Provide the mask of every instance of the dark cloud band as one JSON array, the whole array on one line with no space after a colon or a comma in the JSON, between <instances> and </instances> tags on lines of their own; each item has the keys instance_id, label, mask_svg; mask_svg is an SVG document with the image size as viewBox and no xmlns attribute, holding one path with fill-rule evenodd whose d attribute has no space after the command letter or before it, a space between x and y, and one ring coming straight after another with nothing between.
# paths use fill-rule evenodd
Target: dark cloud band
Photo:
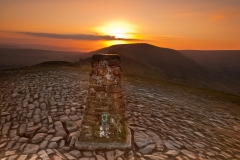
<instances>
[{"instance_id":1,"label":"dark cloud band","mask_svg":"<svg viewBox=\"0 0 240 160\"><path fill-rule=\"evenodd\" d=\"M104 35L99 35L95 34L97 35L85 34L63 34L47 33L31 32L16 32L18 33L32 36L39 37L53 38L60 39L65 39L82 40L127 40L125 41L138 40L136 39L119 38L114 37L116 36Z\"/></svg>"}]
</instances>

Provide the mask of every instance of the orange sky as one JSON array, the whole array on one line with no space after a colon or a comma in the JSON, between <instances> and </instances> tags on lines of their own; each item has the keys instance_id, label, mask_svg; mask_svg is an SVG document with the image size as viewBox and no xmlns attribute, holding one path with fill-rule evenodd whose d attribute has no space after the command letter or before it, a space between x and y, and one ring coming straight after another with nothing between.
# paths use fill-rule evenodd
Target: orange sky
<instances>
[{"instance_id":1,"label":"orange sky","mask_svg":"<svg viewBox=\"0 0 240 160\"><path fill-rule=\"evenodd\" d=\"M0 0L0 44L15 44L46 49L49 45L58 50L70 50L86 52L105 47L110 45L122 43L148 43L162 47L177 49L199 49L203 50L222 49L240 49L240 0L173 0L169 1L159 0L73 0L51 0L47 1L43 0Z\"/></svg>"}]
</instances>

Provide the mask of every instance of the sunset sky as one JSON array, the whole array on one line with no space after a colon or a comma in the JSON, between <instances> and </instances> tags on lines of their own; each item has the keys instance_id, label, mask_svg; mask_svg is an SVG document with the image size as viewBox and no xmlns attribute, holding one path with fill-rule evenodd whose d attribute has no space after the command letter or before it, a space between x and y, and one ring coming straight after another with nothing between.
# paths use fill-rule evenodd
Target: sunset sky
<instances>
[{"instance_id":1,"label":"sunset sky","mask_svg":"<svg viewBox=\"0 0 240 160\"><path fill-rule=\"evenodd\" d=\"M217 49L240 49L240 0L139 0L0 0L0 44L10 44L34 46L42 49L46 49L50 46L58 50L67 50L87 52L115 44L128 43L149 43L157 46L171 48L179 50L184 49L214 50Z\"/></svg>"}]
</instances>

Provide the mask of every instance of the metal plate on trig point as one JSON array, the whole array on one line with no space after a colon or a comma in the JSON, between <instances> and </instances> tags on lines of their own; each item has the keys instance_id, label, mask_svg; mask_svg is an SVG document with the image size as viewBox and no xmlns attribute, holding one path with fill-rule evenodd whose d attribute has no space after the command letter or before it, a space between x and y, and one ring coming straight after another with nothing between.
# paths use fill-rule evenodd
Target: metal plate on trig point
<instances>
[{"instance_id":1,"label":"metal plate on trig point","mask_svg":"<svg viewBox=\"0 0 240 160\"><path fill-rule=\"evenodd\" d=\"M107 125L108 123L108 114L106 113L102 113L101 116L101 121L102 125Z\"/></svg>"}]
</instances>

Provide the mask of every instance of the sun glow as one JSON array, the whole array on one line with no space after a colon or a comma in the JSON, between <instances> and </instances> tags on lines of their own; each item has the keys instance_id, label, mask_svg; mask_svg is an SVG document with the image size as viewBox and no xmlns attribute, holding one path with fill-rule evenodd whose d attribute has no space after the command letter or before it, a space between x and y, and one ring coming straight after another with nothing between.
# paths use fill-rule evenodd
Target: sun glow
<instances>
[{"instance_id":1,"label":"sun glow","mask_svg":"<svg viewBox=\"0 0 240 160\"><path fill-rule=\"evenodd\" d=\"M110 46L120 44L129 44L129 42L128 41L120 40L111 40L107 41L104 41L103 44L105 46Z\"/></svg>"},{"instance_id":2,"label":"sun glow","mask_svg":"<svg viewBox=\"0 0 240 160\"><path fill-rule=\"evenodd\" d=\"M102 26L104 27L97 28L97 31L101 33L102 34L106 35L113 36L117 39L134 39L135 37L135 35L133 34L135 31L133 25L127 24L129 23L121 22L110 22L112 23L108 23L104 25Z\"/></svg>"}]
</instances>

